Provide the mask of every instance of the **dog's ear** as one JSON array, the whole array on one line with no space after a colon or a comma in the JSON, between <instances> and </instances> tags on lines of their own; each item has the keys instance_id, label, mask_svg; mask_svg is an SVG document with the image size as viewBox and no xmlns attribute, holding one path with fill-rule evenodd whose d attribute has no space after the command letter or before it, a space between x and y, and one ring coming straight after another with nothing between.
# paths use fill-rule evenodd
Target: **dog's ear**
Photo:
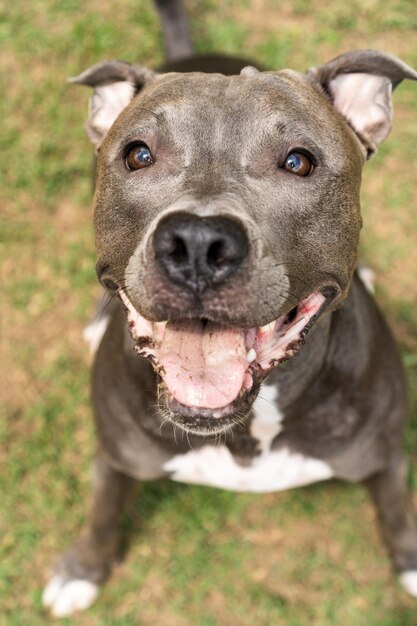
<instances>
[{"instance_id":1,"label":"dog's ear","mask_svg":"<svg viewBox=\"0 0 417 626\"><path fill-rule=\"evenodd\" d=\"M68 80L72 83L86 85L95 89L90 99L89 114L86 129L89 137L93 144L98 145L121 112L141 89L157 77L156 73L144 67L120 61L109 61L96 64L79 75Z\"/></svg>"},{"instance_id":2,"label":"dog's ear","mask_svg":"<svg viewBox=\"0 0 417 626\"><path fill-rule=\"evenodd\" d=\"M310 70L308 74L314 81L319 83L338 111L350 124L367 150L368 158L374 153L378 145L388 136L391 127L392 113L391 91L405 78L417 80L417 72L400 60L389 54L365 49L350 52L341 55L324 65Z\"/></svg>"}]
</instances>

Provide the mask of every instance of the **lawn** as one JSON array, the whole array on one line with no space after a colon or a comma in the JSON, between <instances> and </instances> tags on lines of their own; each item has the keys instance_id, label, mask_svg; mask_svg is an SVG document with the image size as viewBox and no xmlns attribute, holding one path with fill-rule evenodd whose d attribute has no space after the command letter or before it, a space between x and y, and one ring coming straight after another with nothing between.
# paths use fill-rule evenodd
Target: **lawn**
<instances>
[{"instance_id":1,"label":"lawn","mask_svg":"<svg viewBox=\"0 0 417 626\"><path fill-rule=\"evenodd\" d=\"M162 61L162 45L158 26L150 0L37 0L33 2L18 0L0 7L1 84L2 88L0 258L2 292L0 464L0 626L38 626L49 623L39 601L49 565L70 542L85 518L89 489L89 463L94 447L88 392L90 356L80 336L99 292L94 275L94 251L91 224L91 150L84 133L88 94L84 88L67 85L66 78L103 59L118 58L154 66ZM331 483L279 494L240 495L212 489L163 482L143 485L125 531L131 547L97 604L85 614L62 621L67 625L178 626L414 626L417 622L417 603L402 591L392 575L374 521L373 510L361 486ZM417 68L417 6L414 0L365 0L279 3L273 0L191 0L187 3L198 50L248 55L271 68L290 66L301 71L352 48L371 47L388 51ZM417 84L402 84L394 96L395 115L392 135L365 169L362 198L364 219L361 257L377 274L377 296L401 344L409 378L412 409L406 440L416 492L417 448Z\"/></svg>"}]
</instances>

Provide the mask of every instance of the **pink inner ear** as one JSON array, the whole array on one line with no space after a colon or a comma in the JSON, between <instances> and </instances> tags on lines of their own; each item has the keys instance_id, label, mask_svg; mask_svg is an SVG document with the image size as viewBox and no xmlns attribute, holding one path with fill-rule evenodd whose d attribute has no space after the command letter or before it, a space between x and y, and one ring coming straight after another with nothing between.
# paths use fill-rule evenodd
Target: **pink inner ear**
<instances>
[{"instance_id":1,"label":"pink inner ear","mask_svg":"<svg viewBox=\"0 0 417 626\"><path fill-rule=\"evenodd\" d=\"M92 143L96 144L100 143L104 136L122 111L129 103L134 95L134 85L127 81L119 81L107 85L96 87L96 88L90 100L90 108L89 117L87 125L87 133Z\"/></svg>"},{"instance_id":2,"label":"pink inner ear","mask_svg":"<svg viewBox=\"0 0 417 626\"><path fill-rule=\"evenodd\" d=\"M330 91L333 97L333 103L335 107L351 124L356 131L369 143L372 150L387 137L390 131L392 115L391 93L392 89L391 82L385 77L362 73L348 73L336 76L329 84Z\"/></svg>"}]
</instances>

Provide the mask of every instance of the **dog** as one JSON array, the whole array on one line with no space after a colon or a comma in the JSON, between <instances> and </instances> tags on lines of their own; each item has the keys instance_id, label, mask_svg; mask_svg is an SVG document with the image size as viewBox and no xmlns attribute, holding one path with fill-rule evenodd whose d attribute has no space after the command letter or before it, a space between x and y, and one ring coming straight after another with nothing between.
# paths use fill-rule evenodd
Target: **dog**
<instances>
[{"instance_id":1,"label":"dog","mask_svg":"<svg viewBox=\"0 0 417 626\"><path fill-rule=\"evenodd\" d=\"M417 597L417 534L402 447L402 433L407 414L406 383L399 353L384 317L356 271L361 218L359 200L362 167L388 135L392 116L391 93L403 79L417 80L417 73L396 57L372 50L351 51L303 74L291 70L263 71L238 59L191 56L191 45L181 4L175 1L158 0L157 5L165 32L169 63L162 73L119 61L98 63L72 81L93 88L87 132L97 151L97 170L94 211L98 279L113 298L107 308L93 369L92 396L99 443L94 463L94 505L87 529L57 564L43 595L43 603L57 617L90 607L118 556L121 516L133 494L136 482L165 478L240 491L264 492L281 490L333 478L364 483L375 503L388 553L405 589ZM176 437L177 430L186 431L187 437ZM258 401L259 390L268 403Z\"/></svg>"}]
</instances>

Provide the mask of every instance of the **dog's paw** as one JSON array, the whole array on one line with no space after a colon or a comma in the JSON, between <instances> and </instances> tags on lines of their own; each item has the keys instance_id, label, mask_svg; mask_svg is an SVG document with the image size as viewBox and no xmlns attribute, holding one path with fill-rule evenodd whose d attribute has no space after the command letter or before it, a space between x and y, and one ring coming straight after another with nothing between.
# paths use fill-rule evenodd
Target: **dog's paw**
<instances>
[{"instance_id":1,"label":"dog's paw","mask_svg":"<svg viewBox=\"0 0 417 626\"><path fill-rule=\"evenodd\" d=\"M93 604L97 597L99 592L99 587L95 584L87 580L77 579L68 580L59 575L54 575L50 580L43 591L42 600L44 607L47 608L54 617L62 617L70 615L77 611L81 611L87 609Z\"/></svg>"},{"instance_id":2,"label":"dog's paw","mask_svg":"<svg viewBox=\"0 0 417 626\"><path fill-rule=\"evenodd\" d=\"M414 597L417 597L417 570L411 570L403 572L400 576L399 579L402 585L407 592Z\"/></svg>"}]
</instances>

